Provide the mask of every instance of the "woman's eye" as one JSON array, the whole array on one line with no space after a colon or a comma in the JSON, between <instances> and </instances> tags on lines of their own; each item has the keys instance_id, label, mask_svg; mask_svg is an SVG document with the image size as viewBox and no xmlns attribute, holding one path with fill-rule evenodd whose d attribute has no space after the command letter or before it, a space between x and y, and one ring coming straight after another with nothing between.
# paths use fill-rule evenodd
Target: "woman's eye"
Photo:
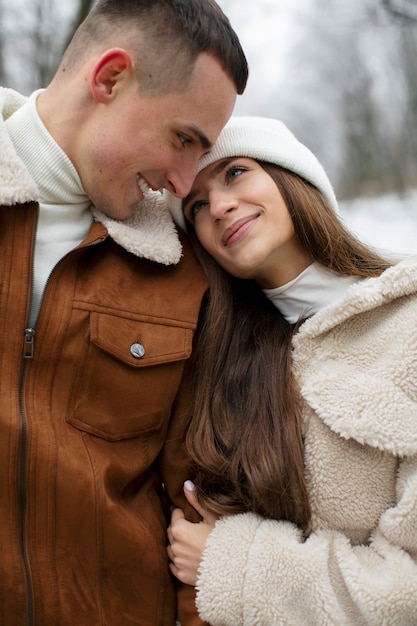
<instances>
[{"instance_id":1,"label":"woman's eye","mask_svg":"<svg viewBox=\"0 0 417 626\"><path fill-rule=\"evenodd\" d=\"M193 222L196 216L204 207L208 206L208 202L206 201L201 200L194 203L188 208L185 211L185 217L191 222Z\"/></svg>"},{"instance_id":2,"label":"woman's eye","mask_svg":"<svg viewBox=\"0 0 417 626\"><path fill-rule=\"evenodd\" d=\"M195 202L192 207L191 210L192 215L194 216L202 209L208 205L208 202L206 201L197 201L199 202Z\"/></svg>"},{"instance_id":3,"label":"woman's eye","mask_svg":"<svg viewBox=\"0 0 417 626\"><path fill-rule=\"evenodd\" d=\"M246 169L242 167L238 166L233 166L226 171L226 179L227 181L231 181L240 176L244 171L245 173Z\"/></svg>"}]
</instances>

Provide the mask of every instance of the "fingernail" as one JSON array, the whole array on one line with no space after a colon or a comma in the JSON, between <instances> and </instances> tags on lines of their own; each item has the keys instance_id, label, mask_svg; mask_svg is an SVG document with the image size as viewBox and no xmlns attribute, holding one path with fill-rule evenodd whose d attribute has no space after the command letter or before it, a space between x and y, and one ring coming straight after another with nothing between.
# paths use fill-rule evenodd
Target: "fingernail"
<instances>
[{"instance_id":1,"label":"fingernail","mask_svg":"<svg viewBox=\"0 0 417 626\"><path fill-rule=\"evenodd\" d=\"M195 487L194 483L190 480L188 480L184 482L184 487L186 490L191 492L194 491Z\"/></svg>"}]
</instances>

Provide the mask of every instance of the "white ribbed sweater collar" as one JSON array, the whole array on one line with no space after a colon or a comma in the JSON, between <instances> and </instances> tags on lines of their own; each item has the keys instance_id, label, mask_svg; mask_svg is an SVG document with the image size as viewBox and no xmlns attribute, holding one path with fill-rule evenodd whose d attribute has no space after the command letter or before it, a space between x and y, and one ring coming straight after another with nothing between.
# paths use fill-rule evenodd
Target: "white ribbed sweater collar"
<instances>
[{"instance_id":1,"label":"white ribbed sweater collar","mask_svg":"<svg viewBox=\"0 0 417 626\"><path fill-rule=\"evenodd\" d=\"M279 310L288 322L293 324L314 314L320 310L342 298L349 287L361 279L357 277L338 274L317 263L313 263L295 278L282 286L274 289L264 289L263 291L268 298Z\"/></svg>"},{"instance_id":2,"label":"white ribbed sweater collar","mask_svg":"<svg viewBox=\"0 0 417 626\"><path fill-rule=\"evenodd\" d=\"M5 122L7 130L18 154L32 177L37 183L40 201L44 204L69 205L76 211L76 207L81 206L83 210L90 203L81 183L78 173L69 158L53 139L43 124L37 112L36 101L41 89L32 94L20 108Z\"/></svg>"}]
</instances>

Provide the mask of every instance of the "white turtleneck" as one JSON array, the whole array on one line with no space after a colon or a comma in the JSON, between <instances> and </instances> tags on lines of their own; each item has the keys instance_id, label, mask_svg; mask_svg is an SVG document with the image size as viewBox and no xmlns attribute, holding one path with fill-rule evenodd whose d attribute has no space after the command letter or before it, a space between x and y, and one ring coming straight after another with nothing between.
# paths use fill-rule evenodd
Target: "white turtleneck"
<instances>
[{"instance_id":1,"label":"white turtleneck","mask_svg":"<svg viewBox=\"0 0 417 626\"><path fill-rule=\"evenodd\" d=\"M263 291L268 298L279 310L288 322L293 324L314 314L325 307L341 299L350 286L363 279L355 276L349 276L336 273L315 262L307 268L294 279L280 287L272 289L264 289Z\"/></svg>"},{"instance_id":2,"label":"white turtleneck","mask_svg":"<svg viewBox=\"0 0 417 626\"><path fill-rule=\"evenodd\" d=\"M50 273L58 261L85 238L91 225L92 217L90 210L91 203L83 188L78 174L71 161L50 135L39 117L36 106L36 99L42 90L38 90L31 95L23 106L19 109L5 122L6 127L17 153L38 185L40 209L35 243L33 289L29 322L31 326L35 325L44 288Z\"/></svg>"}]
</instances>

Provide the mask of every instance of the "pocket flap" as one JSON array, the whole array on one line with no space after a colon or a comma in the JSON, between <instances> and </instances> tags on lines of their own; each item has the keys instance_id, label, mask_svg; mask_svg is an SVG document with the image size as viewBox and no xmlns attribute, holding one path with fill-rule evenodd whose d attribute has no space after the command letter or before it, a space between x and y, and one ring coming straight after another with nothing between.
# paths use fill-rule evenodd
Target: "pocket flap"
<instances>
[{"instance_id":1,"label":"pocket flap","mask_svg":"<svg viewBox=\"0 0 417 626\"><path fill-rule=\"evenodd\" d=\"M92 343L108 354L133 367L143 367L186 359L191 354L193 333L191 329L178 326L168 325L157 322L146 322L139 320L134 320L101 313L92 312L90 318L90 338Z\"/></svg>"}]
</instances>

